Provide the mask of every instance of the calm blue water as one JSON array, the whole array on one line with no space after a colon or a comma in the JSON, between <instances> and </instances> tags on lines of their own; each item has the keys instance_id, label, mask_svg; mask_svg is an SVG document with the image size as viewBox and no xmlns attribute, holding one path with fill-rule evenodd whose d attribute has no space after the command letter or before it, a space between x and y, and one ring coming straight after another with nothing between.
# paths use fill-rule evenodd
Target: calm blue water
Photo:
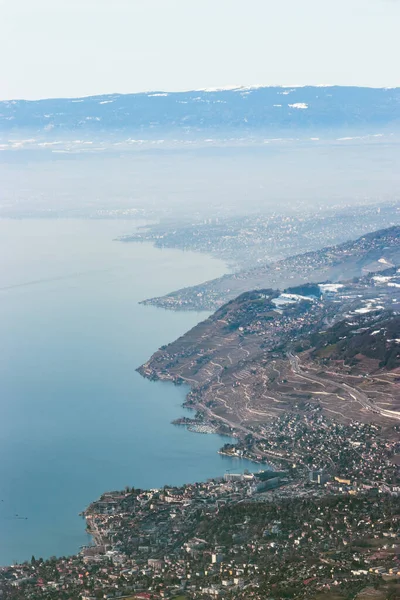
<instances>
[{"instance_id":1,"label":"calm blue water","mask_svg":"<svg viewBox=\"0 0 400 600\"><path fill-rule=\"evenodd\" d=\"M134 370L160 346L172 340L206 317L205 313L174 313L138 305L138 300L221 275L225 268L223 263L201 255L171 250L160 251L147 244L124 244L112 241L116 236L133 231L134 224L119 221L37 220L0 221L0 566L38 556L74 554L88 540L78 513L104 491L132 485L150 487L200 480L222 474L228 469L243 470L252 464L220 456L216 452L224 441L218 436L194 434L169 424L172 419L183 414L184 389L164 383L153 383L143 379Z\"/></svg>"}]
</instances>

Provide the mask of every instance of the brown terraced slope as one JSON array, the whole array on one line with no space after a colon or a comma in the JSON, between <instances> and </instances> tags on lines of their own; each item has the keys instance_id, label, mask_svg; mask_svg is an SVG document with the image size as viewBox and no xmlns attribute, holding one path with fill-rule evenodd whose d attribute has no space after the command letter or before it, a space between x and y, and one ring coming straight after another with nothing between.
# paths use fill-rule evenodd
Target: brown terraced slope
<instances>
[{"instance_id":1,"label":"brown terraced slope","mask_svg":"<svg viewBox=\"0 0 400 600\"><path fill-rule=\"evenodd\" d=\"M247 292L221 307L216 313L174 342L156 352L139 370L145 377L188 383L191 388L188 398L188 404L203 411L211 419L217 419L244 430L253 424L292 410L301 411L315 404L328 416L346 422L353 420L378 423L390 427L400 421L400 317L400 275L394 266L378 273L373 273L335 285L306 285L288 289L282 294L271 289ZM398 228L379 233L356 246L359 252L349 254L345 261L362 271L365 265L386 265L391 260L397 260L398 246Z\"/></svg>"}]
</instances>

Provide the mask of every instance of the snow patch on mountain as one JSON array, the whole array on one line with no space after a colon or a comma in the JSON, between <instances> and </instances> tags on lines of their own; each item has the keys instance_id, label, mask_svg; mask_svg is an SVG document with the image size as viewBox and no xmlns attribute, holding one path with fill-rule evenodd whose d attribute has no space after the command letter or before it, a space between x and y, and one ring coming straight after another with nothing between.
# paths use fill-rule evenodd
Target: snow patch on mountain
<instances>
[{"instance_id":1,"label":"snow patch on mountain","mask_svg":"<svg viewBox=\"0 0 400 600\"><path fill-rule=\"evenodd\" d=\"M301 110L308 109L308 104L304 103L295 103L293 104L292 104L287 105L291 108L299 109Z\"/></svg>"}]
</instances>

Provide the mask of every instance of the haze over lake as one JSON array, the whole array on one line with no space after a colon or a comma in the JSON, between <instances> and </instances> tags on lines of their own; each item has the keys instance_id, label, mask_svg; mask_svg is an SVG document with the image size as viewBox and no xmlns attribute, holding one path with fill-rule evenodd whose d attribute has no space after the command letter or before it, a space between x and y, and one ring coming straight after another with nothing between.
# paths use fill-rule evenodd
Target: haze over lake
<instances>
[{"instance_id":1,"label":"haze over lake","mask_svg":"<svg viewBox=\"0 0 400 600\"><path fill-rule=\"evenodd\" d=\"M206 313L175 313L138 305L140 300L222 275L226 270L224 263L202 255L171 250L160 251L147 244L122 244L112 239L133 231L136 222L81 220L0 220L0 335L1 339L0 362L0 565L42 556L71 554L88 541L79 512L106 490L123 488L127 485L151 487L201 480L222 474L228 469L242 470L252 464L220 456L215 452L224 442L219 436L194 434L170 424L170 420L185 413L181 407L186 392L185 388L145 380L134 370L161 345L170 342L206 317Z\"/></svg>"}]
</instances>

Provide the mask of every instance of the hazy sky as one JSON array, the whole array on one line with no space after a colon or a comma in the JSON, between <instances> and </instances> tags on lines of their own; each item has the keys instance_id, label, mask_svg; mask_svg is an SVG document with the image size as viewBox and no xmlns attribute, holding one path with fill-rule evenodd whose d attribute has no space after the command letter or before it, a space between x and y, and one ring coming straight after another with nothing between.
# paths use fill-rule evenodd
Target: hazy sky
<instances>
[{"instance_id":1,"label":"hazy sky","mask_svg":"<svg viewBox=\"0 0 400 600\"><path fill-rule=\"evenodd\" d=\"M241 84L334 84L380 86L400 86L400 71L398 64L400 53L400 0L229 0L0 0L0 98L34 98L152 90L179 90Z\"/></svg>"}]
</instances>

